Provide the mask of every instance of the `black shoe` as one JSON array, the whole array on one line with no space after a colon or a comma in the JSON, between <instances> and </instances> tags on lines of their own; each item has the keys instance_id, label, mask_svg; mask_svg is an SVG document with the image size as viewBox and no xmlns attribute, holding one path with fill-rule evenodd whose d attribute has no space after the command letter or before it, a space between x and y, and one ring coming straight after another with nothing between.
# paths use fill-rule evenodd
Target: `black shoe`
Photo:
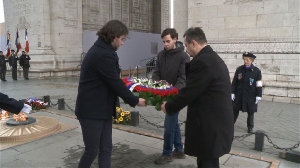
<instances>
[{"instance_id":1,"label":"black shoe","mask_svg":"<svg viewBox=\"0 0 300 168\"><path fill-rule=\"evenodd\" d=\"M3 79L2 81L8 81L4 79Z\"/></svg>"},{"instance_id":2,"label":"black shoe","mask_svg":"<svg viewBox=\"0 0 300 168\"><path fill-rule=\"evenodd\" d=\"M29 78L25 78L25 80L29 80Z\"/></svg>"},{"instance_id":3,"label":"black shoe","mask_svg":"<svg viewBox=\"0 0 300 168\"><path fill-rule=\"evenodd\" d=\"M248 129L248 133L253 133L253 129Z\"/></svg>"},{"instance_id":4,"label":"black shoe","mask_svg":"<svg viewBox=\"0 0 300 168\"><path fill-rule=\"evenodd\" d=\"M18 79L13 79L15 81Z\"/></svg>"}]
</instances>

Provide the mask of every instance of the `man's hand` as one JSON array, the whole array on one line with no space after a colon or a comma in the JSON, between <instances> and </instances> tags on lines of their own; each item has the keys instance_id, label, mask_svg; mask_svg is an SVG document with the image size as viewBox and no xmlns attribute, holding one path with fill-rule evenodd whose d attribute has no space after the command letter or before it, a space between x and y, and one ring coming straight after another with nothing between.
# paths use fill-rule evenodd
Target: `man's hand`
<instances>
[{"instance_id":1,"label":"man's hand","mask_svg":"<svg viewBox=\"0 0 300 168\"><path fill-rule=\"evenodd\" d=\"M139 98L139 101L137 105L138 106L140 107L147 106L146 104L146 100L142 98Z\"/></svg>"},{"instance_id":2,"label":"man's hand","mask_svg":"<svg viewBox=\"0 0 300 168\"><path fill-rule=\"evenodd\" d=\"M164 101L161 106L161 110L166 114L166 111L165 107L166 101Z\"/></svg>"}]
</instances>

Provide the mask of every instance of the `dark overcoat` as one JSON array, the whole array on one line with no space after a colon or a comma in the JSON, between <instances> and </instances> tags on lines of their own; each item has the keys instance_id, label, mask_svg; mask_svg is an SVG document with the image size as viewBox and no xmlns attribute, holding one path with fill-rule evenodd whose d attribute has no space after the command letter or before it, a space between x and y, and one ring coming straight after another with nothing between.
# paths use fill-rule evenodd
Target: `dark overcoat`
<instances>
[{"instance_id":1,"label":"dark overcoat","mask_svg":"<svg viewBox=\"0 0 300 168\"><path fill-rule=\"evenodd\" d=\"M0 108L4 110L8 111L15 114L19 114L19 113L22 109L24 107L24 103L23 103L12 98L9 98L7 95L0 92Z\"/></svg>"},{"instance_id":2,"label":"dark overcoat","mask_svg":"<svg viewBox=\"0 0 300 168\"><path fill-rule=\"evenodd\" d=\"M133 107L137 105L139 101L139 98L133 95L133 94L126 86L120 77L120 70L118 61L119 61L117 54L114 50L111 44L106 42L100 37L99 37L92 47L88 51L83 60L81 67L80 78L76 103L75 113L78 119L112 119L112 116L114 116L116 111L116 106L117 96L121 97L125 101L131 106Z\"/></svg>"},{"instance_id":3,"label":"dark overcoat","mask_svg":"<svg viewBox=\"0 0 300 168\"><path fill-rule=\"evenodd\" d=\"M20 66L22 66L24 68L29 68L30 66L29 60L31 60L30 56L28 55L21 55L19 59L20 59L19 62Z\"/></svg>"},{"instance_id":4,"label":"dark overcoat","mask_svg":"<svg viewBox=\"0 0 300 168\"><path fill-rule=\"evenodd\" d=\"M261 81L262 77L260 69L251 64L251 67L247 70L244 65L238 67L236 70L232 83L232 94L235 94L235 98L233 102L233 108L240 111L245 112L252 113L257 112L256 96L257 97L262 97L262 86Z\"/></svg>"},{"instance_id":5,"label":"dark overcoat","mask_svg":"<svg viewBox=\"0 0 300 168\"><path fill-rule=\"evenodd\" d=\"M170 101L166 103L166 110L169 115L173 114L188 105L185 133L185 147L184 151L187 155L196 156L202 160L207 159L218 158L223 155L229 153L232 144L234 127L232 107L230 95L231 86L228 68L227 67L224 62L212 48L208 45L201 50L191 61L185 87Z\"/></svg>"},{"instance_id":6,"label":"dark overcoat","mask_svg":"<svg viewBox=\"0 0 300 168\"><path fill-rule=\"evenodd\" d=\"M16 55L11 55L9 58L9 65L13 67L13 68L17 68L19 57Z\"/></svg>"}]
</instances>

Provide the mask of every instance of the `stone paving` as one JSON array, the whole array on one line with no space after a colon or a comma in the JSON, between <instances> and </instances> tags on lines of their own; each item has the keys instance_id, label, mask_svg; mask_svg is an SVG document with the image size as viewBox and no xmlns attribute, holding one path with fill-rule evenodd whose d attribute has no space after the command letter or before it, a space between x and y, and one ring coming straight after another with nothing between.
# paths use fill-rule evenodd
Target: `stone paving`
<instances>
[{"instance_id":1,"label":"stone paving","mask_svg":"<svg viewBox=\"0 0 300 168\"><path fill-rule=\"evenodd\" d=\"M76 129L27 144L1 151L1 167L17 167L13 165L22 165L24 168L27 163L33 167L74 167L77 163L82 151L82 140L80 127ZM259 111L255 116L255 130L262 130L266 132L275 144L281 147L290 147L300 141L299 105L261 101L259 105ZM163 143L161 139L134 134L114 129L113 134L114 144L113 167L120 167L117 165L122 165L125 167L149 167L161 167L153 164L153 160L161 153ZM10 81L0 83L1 92L5 93L17 99L22 99L30 97L41 97L45 95L50 95L52 103L56 103L58 98L64 98L66 103L74 110L77 93L78 77L72 78L37 79ZM271 163L263 160L262 157L281 161L279 167L299 167L299 164L283 160L277 156L280 151L275 149L265 140L265 147L263 152L253 150L254 146L254 135L234 140L232 147L233 153L224 156L221 165L225 167L262 167L269 167ZM164 116L161 111L157 111L152 107L140 108L138 107L134 109L121 102L121 107L125 109L139 111L139 113L152 123L161 126L163 125ZM129 130L134 130L147 134L152 134L158 137L163 134L163 128L158 128L147 123L141 119L138 127L115 125L117 127ZM247 114L241 113L235 126L235 135L242 135L247 134L246 120ZM176 160L165 167L195 167L196 160L192 157L189 157L183 161ZM48 112L52 112L63 115L74 117L74 113L66 107L66 110L57 110L57 105L47 109ZM78 125L77 120L70 118L43 112L43 115L50 115L70 124ZM180 113L179 118L180 122L185 121L186 109L183 109ZM127 163L132 155L139 158L137 162ZM40 158L41 154L45 154L44 160L36 159L36 156ZM133 155L120 154L120 151L129 152ZM184 139L184 123L181 127ZM261 159L249 159L252 155ZM123 160L115 159L119 157L128 158ZM238 161L232 161L229 159L238 159ZM294 150L299 152L299 147ZM246 155L249 157L240 157ZM250 162L254 160L255 164ZM148 160L149 164L145 164ZM55 158L58 156L62 158ZM129 141L128 137L131 137Z\"/></svg>"}]
</instances>

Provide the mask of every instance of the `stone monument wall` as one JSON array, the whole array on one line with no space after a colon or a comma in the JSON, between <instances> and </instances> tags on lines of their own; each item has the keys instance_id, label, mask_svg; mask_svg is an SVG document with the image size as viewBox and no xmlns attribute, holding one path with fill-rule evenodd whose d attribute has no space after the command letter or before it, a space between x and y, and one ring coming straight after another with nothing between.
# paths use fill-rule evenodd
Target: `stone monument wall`
<instances>
[{"instance_id":1,"label":"stone monument wall","mask_svg":"<svg viewBox=\"0 0 300 168\"><path fill-rule=\"evenodd\" d=\"M187 27L198 26L202 27L206 34L209 43L220 55L225 61L230 71L231 78L237 67L243 64L242 55L243 51L253 52L257 57L254 64L262 70L264 86L263 91L263 99L272 101L294 103L300 103L299 99L300 95L300 79L299 68L300 60L299 16L299 0L206 0L188 0L188 7L184 6L185 0L175 0L174 7L175 28L179 29L178 30L181 37Z\"/></svg>"},{"instance_id":2,"label":"stone monument wall","mask_svg":"<svg viewBox=\"0 0 300 168\"><path fill-rule=\"evenodd\" d=\"M22 46L22 50L24 50L25 44L25 28L27 28L30 48L29 54L31 58L31 71L38 70L36 71L49 69L56 70L54 69L76 68L79 62L82 49L82 5L81 1L73 0L37 0L4 0L4 9L6 30L10 32L11 36L11 48L15 49L16 28L19 30L19 39Z\"/></svg>"}]
</instances>

